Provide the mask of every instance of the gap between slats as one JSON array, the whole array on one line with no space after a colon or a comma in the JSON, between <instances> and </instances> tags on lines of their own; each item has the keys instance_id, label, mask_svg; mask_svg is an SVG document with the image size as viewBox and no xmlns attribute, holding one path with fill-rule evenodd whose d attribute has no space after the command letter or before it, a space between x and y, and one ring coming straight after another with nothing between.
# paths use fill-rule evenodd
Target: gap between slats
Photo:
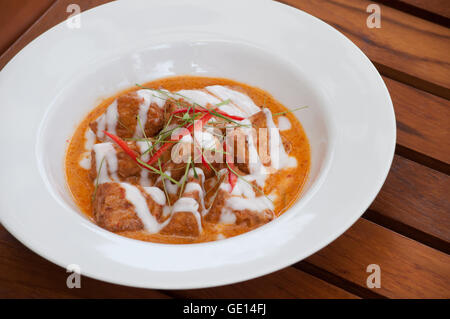
<instances>
[{"instance_id":1,"label":"gap between slats","mask_svg":"<svg viewBox=\"0 0 450 319\"><path fill-rule=\"evenodd\" d=\"M31 30L43 19L52 11L57 4L58 0L55 0L37 19L33 21L33 23L18 36L9 47L0 54L0 59L1 59L5 56L7 56L10 50L13 50L17 43L19 43L27 33ZM18 52L14 52L11 57L11 58L15 56ZM4 66L4 65L0 67L0 71ZM10 62L8 61L4 64L6 65L7 62Z\"/></svg>"},{"instance_id":2,"label":"gap between slats","mask_svg":"<svg viewBox=\"0 0 450 319\"><path fill-rule=\"evenodd\" d=\"M427 81L413 76L387 66L377 62L371 59L371 61L380 74L387 77L415 88L429 93L446 99L450 101L450 91L449 89Z\"/></svg>"},{"instance_id":3,"label":"gap between slats","mask_svg":"<svg viewBox=\"0 0 450 319\"><path fill-rule=\"evenodd\" d=\"M445 27L450 27L450 19L442 15L418 7L401 1L389 0L375 0L373 1L381 4L403 12L410 14L425 20L441 25Z\"/></svg>"},{"instance_id":4,"label":"gap between slats","mask_svg":"<svg viewBox=\"0 0 450 319\"><path fill-rule=\"evenodd\" d=\"M401 145L400 144L396 144L395 154L399 155L413 161L430 168L450 176L450 165L439 160L433 158L421 153Z\"/></svg>"},{"instance_id":5,"label":"gap between slats","mask_svg":"<svg viewBox=\"0 0 450 319\"><path fill-rule=\"evenodd\" d=\"M0 269L2 285L0 285L0 295L4 297L39 298L178 298L270 298L274 297L289 298L358 298L358 296L293 267L289 267L267 275L247 281L219 287L188 290L158 290L129 287L111 284L82 276L80 289L70 289L66 287L66 279L68 275L64 269L44 259L25 247L0 225ZM269 289L262 292L262 288Z\"/></svg>"},{"instance_id":6,"label":"gap between slats","mask_svg":"<svg viewBox=\"0 0 450 319\"><path fill-rule=\"evenodd\" d=\"M33 0L28 0L24 1L18 2L11 1L11 3L2 5L2 11L0 14L1 24L4 29L2 29L2 41L0 41L0 55L7 51L23 34L29 31L40 18L47 13L49 9L53 6L56 0L41 0L41 2Z\"/></svg>"},{"instance_id":7,"label":"gap between slats","mask_svg":"<svg viewBox=\"0 0 450 319\"><path fill-rule=\"evenodd\" d=\"M401 156L395 154L390 172L381 190L363 217L394 231L428 246L448 253L448 242L450 238L448 231L450 224L450 219L447 213L450 208L450 201L445 190L450 186L450 177L444 174Z\"/></svg>"},{"instance_id":8,"label":"gap between slats","mask_svg":"<svg viewBox=\"0 0 450 319\"><path fill-rule=\"evenodd\" d=\"M377 293L373 290L363 287L345 279L333 273L327 271L321 268L316 266L305 260L304 260L292 266L307 273L331 284L342 289L347 291L362 298L381 299L386 299L386 297Z\"/></svg>"},{"instance_id":9,"label":"gap between slats","mask_svg":"<svg viewBox=\"0 0 450 319\"><path fill-rule=\"evenodd\" d=\"M371 60L382 74L438 96L450 99L450 94L447 87L448 79L444 71L448 66L448 60L443 54L448 46L447 41L448 37L447 30L442 26L389 7L380 4L382 13L382 29L365 29L365 21L369 15L366 11L366 6L374 2L351 0L318 1L307 0L303 1L297 0L279 0L279 2L297 8L313 15L333 26L353 41ZM425 41L430 47L418 46L416 41ZM392 40L396 37L401 37L396 41ZM347 17L347 19L339 19L339 17Z\"/></svg>"},{"instance_id":10,"label":"gap between slats","mask_svg":"<svg viewBox=\"0 0 450 319\"><path fill-rule=\"evenodd\" d=\"M403 72L380 63L369 57L370 60L381 75L385 76L413 87L432 94L446 99L450 101L450 90L442 86L414 76ZM348 29L343 26L336 23L331 24L341 31L352 35L356 37L360 37L358 34Z\"/></svg>"},{"instance_id":11,"label":"gap between slats","mask_svg":"<svg viewBox=\"0 0 450 319\"><path fill-rule=\"evenodd\" d=\"M337 239L323 249L293 266L357 295L367 298L439 298L448 297L450 293L449 284L449 270L447 266L449 259L448 255L414 241L388 229L364 219L359 219L353 226ZM371 273L366 271L367 265L376 264L381 268L381 288L377 289L366 287L366 281Z\"/></svg>"},{"instance_id":12,"label":"gap between slats","mask_svg":"<svg viewBox=\"0 0 450 319\"><path fill-rule=\"evenodd\" d=\"M439 238L399 221L379 213L380 212L368 209L362 217L377 224L416 241L435 249L443 252L450 255L450 248L449 243Z\"/></svg>"},{"instance_id":13,"label":"gap between slats","mask_svg":"<svg viewBox=\"0 0 450 319\"><path fill-rule=\"evenodd\" d=\"M283 269L267 275L250 280L228 285L208 288L181 290L172 290L167 292L171 297L178 298L198 298L202 299L217 298L230 298L234 299L249 298L261 299L274 298L288 299L301 298L330 299L328 298L356 299L360 297L358 296L307 273L294 267L287 267Z\"/></svg>"},{"instance_id":14,"label":"gap between slats","mask_svg":"<svg viewBox=\"0 0 450 319\"><path fill-rule=\"evenodd\" d=\"M445 97L445 98L449 99L448 90L439 86L433 84L413 77L398 71L390 69L390 68L382 65L375 62L376 67L381 71L381 73L391 78L396 79L409 84L412 86L417 87L424 90L432 93L436 95ZM401 146L397 146L401 149L399 154L407 158L411 158L415 161L418 161L416 159L419 155L419 163L448 174L448 165L439 161L437 166L435 161L429 165L425 164L430 162L430 160L437 161L433 159L428 157L427 156ZM307 264L302 266L306 269L308 269L312 272L318 272L318 270L313 268L316 266L314 266L306 262L302 262L301 264ZM321 276L335 276L335 275L327 273L326 271L322 271ZM381 297L383 296L376 294L374 296L372 290L368 293L374 297ZM346 281L336 276L338 279L336 279L337 281L341 280L342 284L346 284ZM366 295L367 291L362 291L356 295ZM438 165L439 166L443 164L447 165L445 169L443 168L439 169ZM355 291L361 288L356 285ZM417 80L421 81L423 82L418 84ZM420 160L421 155L423 160ZM375 218L373 216L368 218ZM445 92L442 90L446 90Z\"/></svg>"},{"instance_id":15,"label":"gap between slats","mask_svg":"<svg viewBox=\"0 0 450 319\"><path fill-rule=\"evenodd\" d=\"M450 252L448 243L438 238L420 231L401 222L391 219L372 210L367 210L362 218L366 219L401 235L412 239L432 248L443 252L449 254ZM334 273L328 271L313 264L306 260L304 260L292 266L333 285L349 292L362 298L370 298L383 299L387 297L377 293L375 289L370 289L354 283Z\"/></svg>"}]
</instances>

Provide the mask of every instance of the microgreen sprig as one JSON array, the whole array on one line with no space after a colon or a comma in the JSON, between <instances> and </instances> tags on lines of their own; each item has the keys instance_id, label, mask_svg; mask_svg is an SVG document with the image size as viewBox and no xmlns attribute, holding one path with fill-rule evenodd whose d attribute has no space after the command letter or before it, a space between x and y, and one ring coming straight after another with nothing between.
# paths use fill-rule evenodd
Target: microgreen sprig
<instances>
[{"instance_id":1,"label":"microgreen sprig","mask_svg":"<svg viewBox=\"0 0 450 319\"><path fill-rule=\"evenodd\" d=\"M92 203L95 199L98 187L99 182L99 178L105 157L103 157L100 163L95 182L94 190L92 196L91 201Z\"/></svg>"},{"instance_id":2,"label":"microgreen sprig","mask_svg":"<svg viewBox=\"0 0 450 319\"><path fill-rule=\"evenodd\" d=\"M162 171L162 169L160 169L158 170L151 166L146 163L140 159L138 158L136 158L137 162L147 168L162 176L163 176L179 186L180 184L179 182L174 179L169 175Z\"/></svg>"},{"instance_id":3,"label":"microgreen sprig","mask_svg":"<svg viewBox=\"0 0 450 319\"><path fill-rule=\"evenodd\" d=\"M189 169L191 162L191 157L189 157L185 170L184 174L182 178L182 182L179 194L179 196L180 198L183 193L185 184L186 184L187 177Z\"/></svg>"},{"instance_id":4,"label":"microgreen sprig","mask_svg":"<svg viewBox=\"0 0 450 319\"><path fill-rule=\"evenodd\" d=\"M161 176L161 180L163 185L164 192L166 196L169 206L171 206L170 198L167 191L165 183L165 178L162 174ZM160 171L162 171L161 162L159 158L158 160L158 166Z\"/></svg>"},{"instance_id":5,"label":"microgreen sprig","mask_svg":"<svg viewBox=\"0 0 450 319\"><path fill-rule=\"evenodd\" d=\"M242 180L246 183L248 184L256 190L261 194L266 197L269 201L273 202L260 188L255 185L244 178L233 169L231 167L227 162L226 165L227 165L229 170L235 174L238 178Z\"/></svg>"},{"instance_id":6,"label":"microgreen sprig","mask_svg":"<svg viewBox=\"0 0 450 319\"><path fill-rule=\"evenodd\" d=\"M277 116L285 114L294 112L299 110L308 108L308 106L305 106L301 107L294 109L281 112L272 114L272 116Z\"/></svg>"}]
</instances>

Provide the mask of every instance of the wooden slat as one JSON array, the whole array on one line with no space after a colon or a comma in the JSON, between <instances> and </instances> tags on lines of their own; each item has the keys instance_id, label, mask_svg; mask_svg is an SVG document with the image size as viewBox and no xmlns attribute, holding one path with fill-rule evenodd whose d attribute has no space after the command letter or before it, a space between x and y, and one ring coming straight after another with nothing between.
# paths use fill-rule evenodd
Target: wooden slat
<instances>
[{"instance_id":1,"label":"wooden slat","mask_svg":"<svg viewBox=\"0 0 450 319\"><path fill-rule=\"evenodd\" d=\"M0 31L1 29L0 38L0 55L22 34L46 11L55 0L42 0L38 1L34 0L24 0L18 1L4 0L0 0Z\"/></svg>"},{"instance_id":2,"label":"wooden slat","mask_svg":"<svg viewBox=\"0 0 450 319\"><path fill-rule=\"evenodd\" d=\"M84 11L99 5L109 2L111 0L86 0L74 2L73 0L57 0L33 25L30 29L26 32L0 56L0 70L6 65L9 60L30 42L39 35L52 27L68 18L69 14L65 11L69 4L76 3L80 5L81 11Z\"/></svg>"},{"instance_id":3,"label":"wooden slat","mask_svg":"<svg viewBox=\"0 0 450 319\"><path fill-rule=\"evenodd\" d=\"M400 235L394 232L364 219L360 219L343 235L328 246L317 253L306 259L306 263L311 264L351 283L367 290L366 281L369 275L366 271L368 265L373 264L379 265L381 269L381 288L373 288L372 291L383 296L391 298L450 298L450 256L441 252Z\"/></svg>"},{"instance_id":4,"label":"wooden slat","mask_svg":"<svg viewBox=\"0 0 450 319\"><path fill-rule=\"evenodd\" d=\"M152 290L133 288L111 284L81 276L81 288L77 289L76 288L70 289L66 287L66 281L68 274L65 270L47 261L31 251L24 246L13 237L0 224L0 296L3 298L169 298L166 294L158 291Z\"/></svg>"},{"instance_id":5,"label":"wooden slat","mask_svg":"<svg viewBox=\"0 0 450 319\"><path fill-rule=\"evenodd\" d=\"M425 10L445 17L450 18L450 5L448 0L399 0L399 2L405 3Z\"/></svg>"},{"instance_id":6,"label":"wooden slat","mask_svg":"<svg viewBox=\"0 0 450 319\"><path fill-rule=\"evenodd\" d=\"M170 293L177 297L190 298L318 298L322 299L329 298L358 298L358 297L328 283L306 273L292 267L289 267L272 274L248 281L236 284L213 288L177 291L173 291Z\"/></svg>"},{"instance_id":7,"label":"wooden slat","mask_svg":"<svg viewBox=\"0 0 450 319\"><path fill-rule=\"evenodd\" d=\"M446 175L399 156L395 156L391 170L383 187L379 194L371 206L371 209L388 218L406 225L445 242L450 242L450 199L449 195L450 185L450 177Z\"/></svg>"},{"instance_id":8,"label":"wooden slat","mask_svg":"<svg viewBox=\"0 0 450 319\"><path fill-rule=\"evenodd\" d=\"M397 125L397 143L423 154L437 159L446 163L450 163L450 101L444 99L388 78L383 77L391 96L393 102L396 115Z\"/></svg>"},{"instance_id":9,"label":"wooden slat","mask_svg":"<svg viewBox=\"0 0 450 319\"><path fill-rule=\"evenodd\" d=\"M365 289L366 266L371 263L379 263L382 271L382 288L373 292L388 297L449 297L449 283L448 256L440 252L406 238L387 229L362 219L340 238L322 251L308 258L307 262L343 280ZM318 0L288 1L332 24L352 39L383 70L391 68L389 76L398 71L442 87L448 87L448 41L449 33L445 28L386 7L382 5L382 29L369 29L365 27L367 1L347 0L324 1ZM437 237L445 239L445 219L443 225L438 224L442 221L434 214L445 214L446 204L439 189L444 191L448 181L440 174L404 159L396 157L393 174L388 179L387 184L372 208L378 213ZM116 296L122 292L128 296L147 296L151 292L159 296L159 292L115 286L84 278L82 290L69 290L65 287L66 272L30 252L14 240L4 240L6 232L0 228L1 280L0 292L2 296L18 296L43 297L74 297L99 296L96 289L100 289L100 296ZM419 152L448 162L448 153L444 154L446 138L445 131L432 131L432 127L445 128L445 118L448 113L448 102L393 80L384 78L393 98L399 122L399 143ZM307 297L315 287L322 287L316 293L316 297L328 297L347 292L307 274L289 269L258 279L225 287L177 292L173 293L182 296L211 296L224 297L235 294L244 296L246 290L257 296L262 288L269 286L285 297ZM65 9L71 1L59 0L54 6L0 58L0 69L15 54L30 41L44 31L67 17ZM100 2L94 1L83 1L80 6L84 10ZM400 204L393 208L388 206L390 200L397 200ZM408 181L418 171L419 180ZM404 191L394 196L394 191L403 187ZM399 202L405 196L411 203ZM32 268L22 268L28 264L34 264ZM433 189L432 184L437 182L438 189ZM329 291L323 296L322 289ZM439 90L440 96L447 96ZM409 217L408 210L414 212ZM59 278L56 282L51 278Z\"/></svg>"},{"instance_id":10,"label":"wooden slat","mask_svg":"<svg viewBox=\"0 0 450 319\"><path fill-rule=\"evenodd\" d=\"M448 4L447 8L442 4L449 1L445 0L379 0L375 0L376 3L380 3L389 7L399 10L403 12L420 18L446 27L450 27L450 20L448 16Z\"/></svg>"},{"instance_id":11,"label":"wooden slat","mask_svg":"<svg viewBox=\"0 0 450 319\"><path fill-rule=\"evenodd\" d=\"M4 255L2 264L4 269L16 269L12 272L3 271L4 279L0 278L4 283L0 289L1 296L22 297L88 297L91 289L96 289L100 286L106 287L94 296L98 297L107 297L109 291L114 296L119 296L116 292L125 290L124 295L128 296L147 297L149 293L142 293L143 290L121 287L86 278L83 279L83 289L70 290L65 287L66 273L61 269L42 259L25 248L2 229L0 233L3 239L0 243L0 252ZM267 297L306 298L357 298L354 295L294 268L288 268L279 272L257 279L243 283L224 287L198 290L193 290L188 293L184 291L177 291L176 295L184 295L192 297L206 295L219 297L238 296L245 298ZM73 1L63 1L59 0L12 48L0 58L0 68L29 42L43 32L66 18L65 7ZM85 1L81 3L83 11L94 6L94 1ZM22 269L17 269L16 262L27 265L33 264L33 272L26 266ZM34 273L34 276L23 275L30 272ZM22 262L26 258L32 262ZM16 278L22 278L19 283ZM8 244L4 241L8 238ZM159 297L158 293L154 296Z\"/></svg>"},{"instance_id":12,"label":"wooden slat","mask_svg":"<svg viewBox=\"0 0 450 319\"><path fill-rule=\"evenodd\" d=\"M164 298L168 297L165 293L153 290L133 288L110 284L85 277L81 279L82 289L67 289L66 284L67 274L65 270L49 262L30 251L10 235L4 228L0 226L0 287L0 297L41 298ZM167 293L178 297L201 298L359 298L354 295L292 267L289 267L275 273L256 279L237 284L214 288L204 289L173 291L167 291Z\"/></svg>"},{"instance_id":13,"label":"wooden slat","mask_svg":"<svg viewBox=\"0 0 450 319\"><path fill-rule=\"evenodd\" d=\"M450 162L450 148L449 127L446 120L450 115L450 103L446 100L424 92L391 79L384 77L386 83L392 96L398 120L398 139L399 143L413 150L415 150L428 156L436 158L446 163ZM50 11L46 13L30 31L26 33L22 39L8 51L5 55L0 58L0 68L17 52L27 43L39 34L67 17L65 9L71 1L67 0L63 1L59 0ZM84 11L101 2L91 1L84 1L80 5ZM437 131L436 127L442 128ZM349 19L340 19L343 21Z\"/></svg>"},{"instance_id":14,"label":"wooden slat","mask_svg":"<svg viewBox=\"0 0 450 319\"><path fill-rule=\"evenodd\" d=\"M450 96L448 90L444 89L450 87L450 67L448 51L450 53L450 30L444 27L385 6L381 4L381 28L369 29L366 25L366 21L369 14L366 10L367 6L374 2L362 0L282 0L282 2L305 11L329 23L342 32L361 48L368 57L375 62L379 68L386 66L391 69L390 76L392 77L392 70L397 71L410 76L412 82L416 78L421 79L420 86L424 80L436 86L426 88L441 96Z\"/></svg>"},{"instance_id":15,"label":"wooden slat","mask_svg":"<svg viewBox=\"0 0 450 319\"><path fill-rule=\"evenodd\" d=\"M368 14L365 10L370 2L361 0L335 0L331 1L317 0L302 1L298 0L287 0L283 2L306 11L322 19L338 28L360 47L369 57L377 62L415 77L420 78L442 87L450 87L450 67L447 54L450 50L450 31L443 27L409 15L388 7L382 6L382 29L368 29L365 25ZM72 2L69 0L59 0L50 13L43 16L23 39L9 49L0 59L0 68L32 39L49 28L67 18L66 7ZM107 2L107 0L97 1L90 0L81 2L82 10ZM448 92L437 89L441 95L448 96Z\"/></svg>"}]
</instances>

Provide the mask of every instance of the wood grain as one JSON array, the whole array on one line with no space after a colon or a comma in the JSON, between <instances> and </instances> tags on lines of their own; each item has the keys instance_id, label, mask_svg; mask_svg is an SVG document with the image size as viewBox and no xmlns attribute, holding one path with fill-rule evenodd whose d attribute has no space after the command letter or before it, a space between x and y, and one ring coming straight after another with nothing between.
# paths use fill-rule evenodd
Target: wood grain
<instances>
[{"instance_id":1,"label":"wood grain","mask_svg":"<svg viewBox=\"0 0 450 319\"><path fill-rule=\"evenodd\" d=\"M335 0L331 1L317 0L302 1L298 0L287 0L282 2L296 7L314 15L333 25L355 42L365 53L379 65L385 65L406 74L422 79L440 87L441 88L433 88L433 92L442 96L450 96L446 88L450 88L450 66L448 54L450 50L450 31L446 28L401 12L388 7L382 6L382 29L370 29L366 27L366 21L368 14L365 10L370 2L365 0ZM0 59L0 68L29 42L42 32L65 19L68 15L65 10L71 0L58 0L49 12L44 15L19 43L15 43ZM100 1L88 0L81 2L82 11L108 1L104 0ZM431 89L428 85L425 89Z\"/></svg>"},{"instance_id":2,"label":"wood grain","mask_svg":"<svg viewBox=\"0 0 450 319\"><path fill-rule=\"evenodd\" d=\"M64 269L51 263L28 249L19 242L0 225L0 297L3 298L168 298L167 294L154 290L133 288L111 284L85 277L81 277L81 288L77 289L76 288L70 289L66 287L66 281L68 274Z\"/></svg>"},{"instance_id":3,"label":"wood grain","mask_svg":"<svg viewBox=\"0 0 450 319\"><path fill-rule=\"evenodd\" d=\"M34 0L23 0L19 1L5 0L0 0L0 56L10 46L50 7L54 0L42 0L38 1Z\"/></svg>"},{"instance_id":4,"label":"wood grain","mask_svg":"<svg viewBox=\"0 0 450 319\"><path fill-rule=\"evenodd\" d=\"M445 16L448 9L444 5L445 0L402 0L375 0L376 3L380 3L387 6L417 17L443 26L448 28L450 25L450 18Z\"/></svg>"},{"instance_id":5,"label":"wood grain","mask_svg":"<svg viewBox=\"0 0 450 319\"><path fill-rule=\"evenodd\" d=\"M305 11L317 17L334 26L348 37L372 60L376 63L381 72L384 65L403 74L410 75L402 79L414 81L415 77L438 86L433 88L433 93L449 97L450 77L450 67L448 51L450 53L450 30L444 27L402 12L381 4L381 28L369 29L366 25L366 20L369 15L366 11L367 6L374 2L363 0L283 0L282 2ZM397 74L390 74L391 78ZM423 85L422 81L417 85Z\"/></svg>"},{"instance_id":6,"label":"wood grain","mask_svg":"<svg viewBox=\"0 0 450 319\"><path fill-rule=\"evenodd\" d=\"M440 248L444 249L450 241L450 199L449 195L450 185L450 176L436 171L399 156L395 156L390 172L384 185L370 208L379 214L397 222L402 223L438 239L444 242L439 244Z\"/></svg>"},{"instance_id":7,"label":"wood grain","mask_svg":"<svg viewBox=\"0 0 450 319\"><path fill-rule=\"evenodd\" d=\"M445 17L450 19L450 8L449 1L447 0L399 0L399 2L405 3L425 10Z\"/></svg>"},{"instance_id":8,"label":"wood grain","mask_svg":"<svg viewBox=\"0 0 450 319\"><path fill-rule=\"evenodd\" d=\"M446 163L450 163L450 141L449 134L450 128L447 120L450 115L450 103L446 100L416 89L412 87L388 78L384 77L386 83L391 94L394 104L397 117L398 131L398 142L408 148L438 159ZM66 8L71 0L59 0L55 4L33 27L30 31L25 34L22 39L8 50L4 55L0 57L0 68L4 66L9 59L30 41L41 33L57 23L67 18ZM88 9L96 5L106 1L84 1L80 3L82 10ZM328 10L322 10L323 3L319 7L324 16ZM325 9L329 9L330 4L326 4ZM307 5L308 1L304 1L303 3ZM442 128L436 131L436 127ZM350 9L344 8L345 11ZM340 19L343 21L348 19Z\"/></svg>"},{"instance_id":9,"label":"wood grain","mask_svg":"<svg viewBox=\"0 0 450 319\"><path fill-rule=\"evenodd\" d=\"M65 285L68 274L65 270L45 260L26 248L8 233L4 228L0 226L0 287L0 297L5 298L168 298L169 296L195 298L347 298L359 298L354 295L317 278L292 267L252 280L236 284L214 288L177 291L159 291L121 286L111 284L85 277L81 277L81 289L70 289Z\"/></svg>"},{"instance_id":10,"label":"wood grain","mask_svg":"<svg viewBox=\"0 0 450 319\"><path fill-rule=\"evenodd\" d=\"M376 293L389 298L450 298L450 256L446 254L431 248L364 219L360 219L344 234L328 246L305 260L306 262L346 280L367 290L366 281L369 275L366 271L368 265L373 264L379 265L381 269L381 288L372 288Z\"/></svg>"},{"instance_id":11,"label":"wood grain","mask_svg":"<svg viewBox=\"0 0 450 319\"><path fill-rule=\"evenodd\" d=\"M285 298L289 299L294 298L318 298L322 299L329 298L338 298L342 299L357 298L356 296L295 268L289 267L272 274L248 281L236 284L213 288L178 291L171 291L171 295L184 298L263 298Z\"/></svg>"},{"instance_id":12,"label":"wood grain","mask_svg":"<svg viewBox=\"0 0 450 319\"><path fill-rule=\"evenodd\" d=\"M74 3L73 0L56 0L50 8L34 23L30 29L26 32L12 45L0 56L0 70L7 64L9 60L35 38L55 25L67 19L70 14L66 12L67 6L70 4ZM108 0L84 0L82 1L76 1L75 3L79 4L82 12L94 7L112 1Z\"/></svg>"},{"instance_id":13,"label":"wood grain","mask_svg":"<svg viewBox=\"0 0 450 319\"><path fill-rule=\"evenodd\" d=\"M425 92L386 77L383 77L392 99L395 111L397 123L397 143L416 151L439 160L445 163L450 163L450 101Z\"/></svg>"},{"instance_id":14,"label":"wood grain","mask_svg":"<svg viewBox=\"0 0 450 319\"><path fill-rule=\"evenodd\" d=\"M426 246L367 220L361 218L351 229L330 245L297 265L263 277L242 283L216 288L164 292L118 286L87 278L82 279L82 289L68 289L65 284L67 274L64 269L54 265L25 248L0 226L0 297L78 298L115 297L164 298L168 295L176 297L221 298L235 297L248 298L354 298L356 294L369 297L412 298L450 297L450 257L442 252ZM287 0L283 2L293 5L322 19L336 27L353 41L369 56L380 71L388 76L384 78L393 100L397 117L398 143L406 148L449 164L449 101L417 89L421 88L447 98L450 80L449 63L449 30L441 26L382 5L382 29L370 29L366 27L366 7L371 2L363 0ZM449 176L399 156L396 156L389 176L381 192L365 216L398 230L410 229L413 239L422 234L437 239L443 246L449 241L449 203L448 198ZM66 7L72 0L57 0L0 58L0 69L24 46L47 29L67 18ZM366 266L373 263L380 264L382 273L380 289L369 290L365 284L367 276ZM399 0L436 13L443 1ZM84 10L109 1L78 1Z\"/></svg>"}]
</instances>

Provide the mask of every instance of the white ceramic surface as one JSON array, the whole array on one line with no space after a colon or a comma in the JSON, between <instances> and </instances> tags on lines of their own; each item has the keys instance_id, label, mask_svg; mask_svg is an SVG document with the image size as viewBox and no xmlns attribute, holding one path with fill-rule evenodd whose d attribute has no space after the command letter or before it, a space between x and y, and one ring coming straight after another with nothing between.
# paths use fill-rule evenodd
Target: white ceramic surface
<instances>
[{"instance_id":1,"label":"white ceramic surface","mask_svg":"<svg viewBox=\"0 0 450 319\"><path fill-rule=\"evenodd\" d=\"M159 1L128 0L109 3L81 14L81 29L69 29L64 22L41 35L18 54L0 73L0 138L2 153L0 160L0 213L2 224L23 243L40 255L61 266L78 263L83 275L115 283L140 287L176 289L214 286L250 279L283 268L308 256L328 244L352 225L372 202L384 181L392 161L395 144L395 118L389 94L380 76L365 55L344 36L323 22L299 10L272 1ZM210 243L187 245L167 245L142 242L121 237L97 227L81 214L72 200L65 183L63 161L68 139L83 116L104 98L122 89L157 78L182 74L227 77L266 89L289 108L308 105L308 109L296 112L310 140L312 155L311 173L301 199L288 211L275 221L241 236Z\"/></svg>"}]
</instances>

